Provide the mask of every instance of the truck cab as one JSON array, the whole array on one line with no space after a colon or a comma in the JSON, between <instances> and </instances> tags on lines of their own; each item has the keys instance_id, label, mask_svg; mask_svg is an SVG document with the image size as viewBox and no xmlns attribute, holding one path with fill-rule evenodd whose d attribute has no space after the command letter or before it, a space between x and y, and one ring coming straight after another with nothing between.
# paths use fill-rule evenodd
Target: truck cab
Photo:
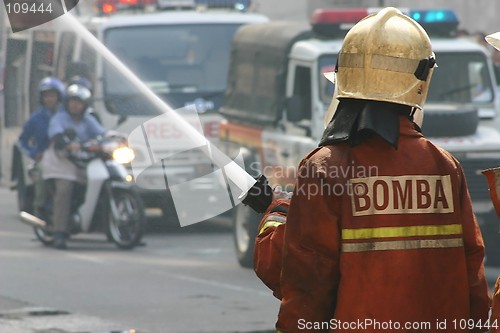
<instances>
[{"instance_id":1,"label":"truck cab","mask_svg":"<svg viewBox=\"0 0 500 333\"><path fill-rule=\"evenodd\" d=\"M325 113L332 99L334 86L323 74L334 71L345 31L370 12L366 10L329 10L315 13L312 27L304 24L273 22L255 27L241 27L233 39L232 56L225 106L220 110L226 119L221 128L221 138L236 147L241 146L245 156L245 166L252 175L265 174L272 186L279 185L292 191L295 180L296 168L303 157L317 146L324 130ZM494 214L487 187L480 170L497 166L500 155L500 134L492 125L499 108L499 98L495 92L496 82L491 61L485 49L476 43L453 37L458 21L452 12L415 11L409 10L405 13L420 22L430 35L438 66L434 72L424 110L423 132L432 142L453 154L461 163L464 168L475 212L478 218L487 246L486 264L495 264L498 259L493 253L495 245ZM235 208L234 235L236 250L240 264L247 267L252 266L253 242L260 216L242 204ZM261 36L270 36L271 42Z\"/></svg>"}]
</instances>

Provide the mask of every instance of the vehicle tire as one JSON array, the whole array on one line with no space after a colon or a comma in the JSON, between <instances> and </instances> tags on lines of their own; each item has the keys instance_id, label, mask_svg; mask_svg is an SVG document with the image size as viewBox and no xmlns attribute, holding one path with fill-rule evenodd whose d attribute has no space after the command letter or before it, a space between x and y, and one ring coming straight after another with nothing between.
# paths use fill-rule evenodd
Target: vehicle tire
<instances>
[{"instance_id":1,"label":"vehicle tire","mask_svg":"<svg viewBox=\"0 0 500 333\"><path fill-rule=\"evenodd\" d=\"M490 267L500 267L500 235L498 232L498 218L495 212L490 212L488 213L476 214L477 219L482 235L485 246L485 266Z\"/></svg>"},{"instance_id":2,"label":"vehicle tire","mask_svg":"<svg viewBox=\"0 0 500 333\"><path fill-rule=\"evenodd\" d=\"M35 235L43 244L47 246L51 246L53 244L54 240L52 232L52 206L50 209L43 212L42 215L38 216L40 218L45 221L46 221L47 225L47 228L43 228L35 227L33 228Z\"/></svg>"},{"instance_id":3,"label":"vehicle tire","mask_svg":"<svg viewBox=\"0 0 500 333\"><path fill-rule=\"evenodd\" d=\"M175 205L170 191L166 191L166 193L162 197L160 206L162 213L162 219L165 225L169 227L180 227L180 224Z\"/></svg>"},{"instance_id":4,"label":"vehicle tire","mask_svg":"<svg viewBox=\"0 0 500 333\"><path fill-rule=\"evenodd\" d=\"M422 133L427 137L451 137L472 135L476 132L479 122L479 118L477 109L454 109L452 110L425 110L422 128Z\"/></svg>"},{"instance_id":5,"label":"vehicle tire","mask_svg":"<svg viewBox=\"0 0 500 333\"><path fill-rule=\"evenodd\" d=\"M45 246L50 246L53 244L54 240L53 236L51 232L38 227L33 227L35 235L39 241L40 240Z\"/></svg>"},{"instance_id":6,"label":"vehicle tire","mask_svg":"<svg viewBox=\"0 0 500 333\"><path fill-rule=\"evenodd\" d=\"M262 217L262 215L256 212L248 206L240 204L234 208L233 229L233 238L238 261L241 266L247 268L253 268L253 263L255 240L258 230L258 225Z\"/></svg>"},{"instance_id":7,"label":"vehicle tire","mask_svg":"<svg viewBox=\"0 0 500 333\"><path fill-rule=\"evenodd\" d=\"M111 189L112 198L109 201L107 224L107 232L112 241L120 248L125 249L130 249L138 245L142 239L144 227L144 222L145 218L143 202L139 195L134 191L119 189ZM111 206L114 204L116 209Z\"/></svg>"}]
</instances>

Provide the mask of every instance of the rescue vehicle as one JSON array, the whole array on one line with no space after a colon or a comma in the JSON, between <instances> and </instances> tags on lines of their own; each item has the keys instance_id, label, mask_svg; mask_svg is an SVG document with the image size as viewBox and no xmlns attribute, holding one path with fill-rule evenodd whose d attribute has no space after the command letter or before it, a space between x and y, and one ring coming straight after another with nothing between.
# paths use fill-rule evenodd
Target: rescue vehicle
<instances>
[{"instance_id":1,"label":"rescue vehicle","mask_svg":"<svg viewBox=\"0 0 500 333\"><path fill-rule=\"evenodd\" d=\"M334 86L323 74L333 71L344 35L348 29L375 9L319 10L312 16L312 25L282 22L272 22L256 26L246 26L238 30L233 41L225 104L220 110L226 119L221 126L220 134L227 151L241 149L245 157L245 168L254 176L264 174L272 186L279 185L289 190L293 188L296 168L303 157L317 146L324 130L325 113L332 98ZM492 254L498 250L498 237L493 209L489 199L486 181L479 170L497 166L500 156L500 134L492 125L500 107L493 67L488 51L476 43L455 37L459 21L453 12L445 10L404 10L405 14L419 22L430 35L438 66L434 72L424 110L423 133L436 144L451 152L461 163L464 168L474 208L484 235L487 251L487 264L498 264L499 257ZM234 210L234 240L238 259L241 266L252 267L253 245L260 216L247 206L239 205Z\"/></svg>"},{"instance_id":2,"label":"rescue vehicle","mask_svg":"<svg viewBox=\"0 0 500 333\"><path fill-rule=\"evenodd\" d=\"M217 139L221 117L217 112L223 101L229 62L231 41L235 32L240 25L268 22L265 16L251 12L251 2L246 0L96 0L92 2L81 0L74 13L78 20L127 66L158 96L174 110L195 104L198 114L189 114L191 122L198 123L205 136L210 139ZM3 167L10 166L12 158L11 149L18 137L22 126L38 103L37 83L45 76L53 75L67 82L76 74L86 76L93 84L93 108L105 127L126 134L162 112L154 107L128 80L97 52L93 45L89 45L73 27L60 27L54 21L22 32L12 33L9 28L4 29L3 38L5 66L5 120L2 124ZM200 151L176 153L161 165L151 163L148 150L144 147L134 147L136 151L135 165L145 170L135 181L144 189L143 194L148 207L161 208L165 215L175 220L175 213L168 195L167 173L169 181L184 182L205 173L211 165ZM164 140L167 146L170 139L182 140L182 134L173 123L157 122L144 128L146 136L153 140ZM14 163L12 169L21 194L24 186L29 180L26 167ZM197 183L199 191L218 185ZM165 157L170 152L155 152ZM91 7L97 8L98 16Z\"/></svg>"}]
</instances>

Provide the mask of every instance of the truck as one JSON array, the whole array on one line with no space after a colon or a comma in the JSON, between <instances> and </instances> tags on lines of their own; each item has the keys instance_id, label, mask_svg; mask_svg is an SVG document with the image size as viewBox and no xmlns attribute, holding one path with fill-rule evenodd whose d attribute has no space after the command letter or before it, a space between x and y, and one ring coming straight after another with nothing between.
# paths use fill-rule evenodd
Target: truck
<instances>
[{"instance_id":1,"label":"truck","mask_svg":"<svg viewBox=\"0 0 500 333\"><path fill-rule=\"evenodd\" d=\"M317 146L325 128L324 117L332 98L334 86L324 75L333 71L347 29L376 9L338 10L320 10L314 13L310 25L293 22L270 22L263 25L240 27L233 40L225 104L220 110L225 119L220 128L220 136L229 155L239 150L244 157L245 169L254 177L263 174L272 186L278 185L292 191L296 176L296 168L302 158ZM406 9L405 13L420 23L430 35L438 66L434 72L424 110L423 133L435 144L449 151L460 161L464 169L475 213L483 233L486 246L486 264L499 265L498 250L499 246L496 217L489 196L486 181L479 171L498 165L500 156L500 135L494 125L499 105L493 66L487 50L476 43L455 37L459 19L451 11L410 10ZM254 242L260 215L241 203L233 211L233 236L238 261L242 267L252 267Z\"/></svg>"}]
</instances>

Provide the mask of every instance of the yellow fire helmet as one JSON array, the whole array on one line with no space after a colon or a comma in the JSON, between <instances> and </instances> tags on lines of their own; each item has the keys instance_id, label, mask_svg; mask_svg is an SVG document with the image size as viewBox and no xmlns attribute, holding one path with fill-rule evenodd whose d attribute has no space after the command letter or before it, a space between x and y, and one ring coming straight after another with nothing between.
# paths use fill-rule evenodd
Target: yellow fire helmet
<instances>
[{"instance_id":1,"label":"yellow fire helmet","mask_svg":"<svg viewBox=\"0 0 500 333\"><path fill-rule=\"evenodd\" d=\"M349 98L382 101L412 106L420 113L425 102L433 70L435 66L435 57L432 51L430 40L425 30L416 22L393 7L386 7L376 14L367 16L350 29L345 38L339 54L336 78L338 98Z\"/></svg>"}]
</instances>

